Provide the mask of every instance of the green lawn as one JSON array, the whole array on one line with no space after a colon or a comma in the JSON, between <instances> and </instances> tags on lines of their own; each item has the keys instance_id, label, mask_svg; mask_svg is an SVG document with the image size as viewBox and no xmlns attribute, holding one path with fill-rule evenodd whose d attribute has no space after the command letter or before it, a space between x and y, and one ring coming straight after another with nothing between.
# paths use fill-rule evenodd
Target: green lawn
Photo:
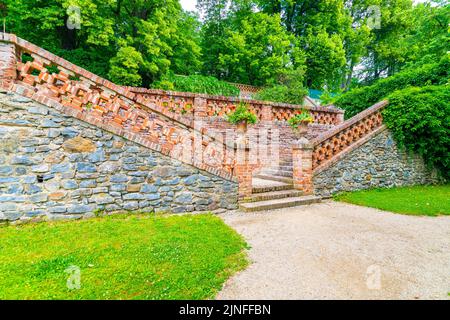
<instances>
[{"instance_id":1,"label":"green lawn","mask_svg":"<svg viewBox=\"0 0 450 320\"><path fill-rule=\"evenodd\" d=\"M353 192L340 194L335 196L335 200L365 206L371 207L403 214L435 216L440 215L450 215L450 185L441 185L437 186L422 186L404 187L384 189L373 189Z\"/></svg>"},{"instance_id":2,"label":"green lawn","mask_svg":"<svg viewBox=\"0 0 450 320\"><path fill-rule=\"evenodd\" d=\"M145 215L117 215L78 221L45 223L0 227L0 299L202 299L213 298L229 276L247 265L245 250L247 246L242 238L213 214L160 217ZM68 289L67 282L73 287L77 286L76 274L67 270L71 266L79 267L81 273L79 289Z\"/></svg>"}]
</instances>

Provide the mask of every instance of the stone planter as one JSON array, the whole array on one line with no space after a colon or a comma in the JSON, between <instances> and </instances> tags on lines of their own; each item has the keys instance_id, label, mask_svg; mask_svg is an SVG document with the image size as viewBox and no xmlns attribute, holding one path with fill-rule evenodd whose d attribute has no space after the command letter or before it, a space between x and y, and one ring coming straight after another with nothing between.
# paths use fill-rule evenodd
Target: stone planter
<instances>
[{"instance_id":1,"label":"stone planter","mask_svg":"<svg viewBox=\"0 0 450 320\"><path fill-rule=\"evenodd\" d=\"M308 126L310 122L308 121L302 121L298 126L297 128L293 128L293 132L296 139L299 140L300 140L305 137L308 131Z\"/></svg>"},{"instance_id":2,"label":"stone planter","mask_svg":"<svg viewBox=\"0 0 450 320\"><path fill-rule=\"evenodd\" d=\"M247 134L248 126L247 122L246 121L242 121L236 124L237 127L236 128L237 135L236 142L241 145L245 144L248 140Z\"/></svg>"},{"instance_id":3,"label":"stone planter","mask_svg":"<svg viewBox=\"0 0 450 320\"><path fill-rule=\"evenodd\" d=\"M237 124L236 130L239 135L243 135L247 132L248 126L247 121L242 121L238 123Z\"/></svg>"}]
</instances>

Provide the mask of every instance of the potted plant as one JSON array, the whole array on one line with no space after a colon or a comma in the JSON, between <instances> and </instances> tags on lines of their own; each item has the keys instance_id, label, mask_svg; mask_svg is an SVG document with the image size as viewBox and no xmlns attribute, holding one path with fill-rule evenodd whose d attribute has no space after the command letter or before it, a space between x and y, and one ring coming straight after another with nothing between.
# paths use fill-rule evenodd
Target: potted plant
<instances>
[{"instance_id":1,"label":"potted plant","mask_svg":"<svg viewBox=\"0 0 450 320\"><path fill-rule=\"evenodd\" d=\"M314 121L314 120L311 114L308 110L302 110L301 112L295 115L288 120L288 122L289 126L293 129L294 133L299 139L305 136L308 130L308 125Z\"/></svg>"},{"instance_id":2,"label":"potted plant","mask_svg":"<svg viewBox=\"0 0 450 320\"><path fill-rule=\"evenodd\" d=\"M249 111L247 106L241 102L236 108L233 112L229 113L226 117L227 121L231 123L232 124L237 125L237 131L242 134L246 132L247 130L247 125L250 124L256 124L258 120L256 115L253 113Z\"/></svg>"}]
</instances>

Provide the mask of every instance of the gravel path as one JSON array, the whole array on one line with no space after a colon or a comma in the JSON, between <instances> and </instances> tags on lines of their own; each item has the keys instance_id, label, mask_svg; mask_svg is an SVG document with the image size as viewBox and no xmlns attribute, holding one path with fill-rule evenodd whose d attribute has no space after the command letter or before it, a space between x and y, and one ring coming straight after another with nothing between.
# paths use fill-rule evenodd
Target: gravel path
<instances>
[{"instance_id":1,"label":"gravel path","mask_svg":"<svg viewBox=\"0 0 450 320\"><path fill-rule=\"evenodd\" d=\"M450 216L442 217L420 217L395 214L374 209L330 201L323 203L294 208L275 210L270 212L248 213L237 212L221 214L223 220L245 237L250 245L249 256L252 263L247 269L228 280L223 289L218 295L217 299L449 299L450 285Z\"/></svg>"}]
</instances>

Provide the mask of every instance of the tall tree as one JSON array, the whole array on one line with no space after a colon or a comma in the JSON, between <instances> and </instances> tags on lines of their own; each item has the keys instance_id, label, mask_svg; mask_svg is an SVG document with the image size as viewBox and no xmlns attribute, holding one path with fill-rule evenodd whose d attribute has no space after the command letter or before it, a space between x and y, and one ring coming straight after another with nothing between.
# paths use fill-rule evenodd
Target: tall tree
<instances>
[{"instance_id":1,"label":"tall tree","mask_svg":"<svg viewBox=\"0 0 450 320\"><path fill-rule=\"evenodd\" d=\"M340 73L345 64L345 52L343 48L343 42L346 37L346 33L351 25L351 20L345 10L343 0L260 0L259 5L263 12L280 14L283 24L287 30L297 36L300 46L305 52L307 57L306 62L306 84L310 87L322 88L325 84L330 87L338 87L340 83L339 79Z\"/></svg>"},{"instance_id":2,"label":"tall tree","mask_svg":"<svg viewBox=\"0 0 450 320\"><path fill-rule=\"evenodd\" d=\"M226 80L257 85L264 85L275 82L280 75L302 62L302 57L296 42L295 37L282 28L280 16L274 15L270 15L263 13L254 13L241 20L235 30L226 30L226 37L223 42L223 47L219 55L218 67Z\"/></svg>"},{"instance_id":3,"label":"tall tree","mask_svg":"<svg viewBox=\"0 0 450 320\"><path fill-rule=\"evenodd\" d=\"M186 73L198 71L200 64L200 49L196 33L198 26L194 17L183 13L178 0L57 0L53 1L35 0L6 0L8 10L7 29L31 41L65 57L101 75L108 75L112 80L123 84L148 85L172 68L178 72Z\"/></svg>"}]
</instances>

